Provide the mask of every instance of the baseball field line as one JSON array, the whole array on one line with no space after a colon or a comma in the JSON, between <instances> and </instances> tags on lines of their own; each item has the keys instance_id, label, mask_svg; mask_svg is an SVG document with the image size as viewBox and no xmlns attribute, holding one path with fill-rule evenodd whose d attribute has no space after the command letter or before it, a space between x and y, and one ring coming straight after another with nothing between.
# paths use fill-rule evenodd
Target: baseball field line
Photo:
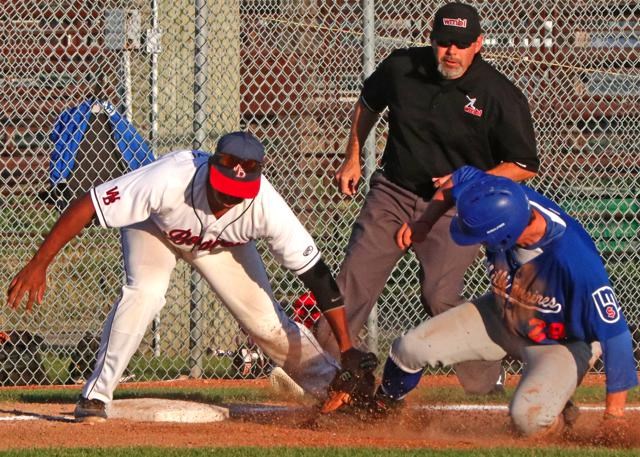
<instances>
[{"instance_id":1,"label":"baseball field line","mask_svg":"<svg viewBox=\"0 0 640 457\"><path fill-rule=\"evenodd\" d=\"M508 412L508 405L502 405L464 404L458 405L424 405L414 406L413 409L421 410L444 411L471 411L498 412ZM0 417L0 422L41 420L51 420L63 422L76 422L73 417L67 416L28 414L30 415L10 415ZM257 405L246 409L245 413L258 412L263 413L271 411L276 412L288 408L280 406ZM584 405L586 406L579 406L581 411L604 411L604 406ZM625 411L640 411L640 405L638 406L626 406ZM256 411L248 411L254 409Z\"/></svg>"}]
</instances>

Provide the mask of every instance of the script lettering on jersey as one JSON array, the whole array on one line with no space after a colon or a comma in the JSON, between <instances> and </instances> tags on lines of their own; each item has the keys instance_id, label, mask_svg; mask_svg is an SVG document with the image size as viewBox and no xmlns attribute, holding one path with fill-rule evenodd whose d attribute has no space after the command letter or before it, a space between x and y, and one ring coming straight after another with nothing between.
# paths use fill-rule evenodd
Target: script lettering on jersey
<instances>
[{"instance_id":1,"label":"script lettering on jersey","mask_svg":"<svg viewBox=\"0 0 640 457\"><path fill-rule=\"evenodd\" d=\"M497 295L507 300L510 304L524 308L533 310L546 314L551 313L555 314L560 313L563 307L562 303L558 302L555 297L547 297L535 290L531 290L531 285L526 281L513 280L508 271L500 269L496 269L493 265L489 265L489 274L493 291Z\"/></svg>"},{"instance_id":2,"label":"script lettering on jersey","mask_svg":"<svg viewBox=\"0 0 640 457\"><path fill-rule=\"evenodd\" d=\"M174 229L168 232L165 232L165 236L169 239L169 241L176 245L197 246L198 250L212 250L216 247L229 247L241 245L246 243L236 243L227 241L220 238L207 240L205 241L198 235L193 235L190 229Z\"/></svg>"},{"instance_id":3,"label":"script lettering on jersey","mask_svg":"<svg viewBox=\"0 0 640 457\"><path fill-rule=\"evenodd\" d=\"M592 293L592 298L600 317L605 323L616 323L620 318L619 306L616 299L613 289L609 285L598 289Z\"/></svg>"},{"instance_id":4,"label":"script lettering on jersey","mask_svg":"<svg viewBox=\"0 0 640 457\"><path fill-rule=\"evenodd\" d=\"M120 199L120 195L117 186L114 187L106 191L106 195L102 199L103 203L108 206L109 205Z\"/></svg>"}]
</instances>

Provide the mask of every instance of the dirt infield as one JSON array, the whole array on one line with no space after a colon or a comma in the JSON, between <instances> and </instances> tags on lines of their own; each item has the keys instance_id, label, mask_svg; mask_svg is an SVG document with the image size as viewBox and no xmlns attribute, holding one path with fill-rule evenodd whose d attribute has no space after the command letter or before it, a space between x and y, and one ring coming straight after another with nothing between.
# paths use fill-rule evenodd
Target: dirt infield
<instances>
[{"instance_id":1,"label":"dirt infield","mask_svg":"<svg viewBox=\"0 0 640 457\"><path fill-rule=\"evenodd\" d=\"M364 422L346 414L318 417L313 408L283 403L273 404L274 408L259 409L229 404L232 414L230 420L208 424L180 424L137 422L113 420L97 424L83 424L70 421L73 404L0 403L0 448L153 446L170 447L253 446L271 447L276 446L398 448L451 448L466 449L499 447L604 446L640 449L640 411L630 411L626 423L602 423L602 411L587 411L582 413L573 429L560 437L537 440L519 438L512 433L506 411L459 411L430 409L431 405L422 405L410 400L407 407L398 417L376 422ZM182 381L170 385L190 387L206 385L211 387L234 386L268 387L266 381ZM437 383L455 382L445 378Z\"/></svg>"}]
</instances>

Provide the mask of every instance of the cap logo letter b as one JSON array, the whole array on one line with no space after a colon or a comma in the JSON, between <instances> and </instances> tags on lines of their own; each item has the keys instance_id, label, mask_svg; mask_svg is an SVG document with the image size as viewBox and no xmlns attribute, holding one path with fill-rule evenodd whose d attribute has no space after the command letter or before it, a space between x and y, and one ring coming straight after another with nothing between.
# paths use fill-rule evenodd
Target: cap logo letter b
<instances>
[{"instance_id":1,"label":"cap logo letter b","mask_svg":"<svg viewBox=\"0 0 640 457\"><path fill-rule=\"evenodd\" d=\"M237 178L241 178L241 179L246 177L246 173L240 164L237 164L233 169Z\"/></svg>"}]
</instances>

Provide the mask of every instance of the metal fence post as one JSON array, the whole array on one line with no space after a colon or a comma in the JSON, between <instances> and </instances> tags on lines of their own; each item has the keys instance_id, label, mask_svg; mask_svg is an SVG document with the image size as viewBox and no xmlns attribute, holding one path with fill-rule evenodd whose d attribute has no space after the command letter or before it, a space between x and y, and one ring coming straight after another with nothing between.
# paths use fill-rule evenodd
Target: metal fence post
<instances>
[{"instance_id":1,"label":"metal fence post","mask_svg":"<svg viewBox=\"0 0 640 457\"><path fill-rule=\"evenodd\" d=\"M150 55L151 74L150 75L150 84L151 88L149 97L150 111L149 119L151 127L150 130L150 143L153 154L157 157L158 139L158 55L161 51L161 32L158 25L158 0L151 0L151 27L147 32L147 51ZM152 336L153 334L152 347L153 353L155 357L161 356L160 313L154 317L152 324Z\"/></svg>"},{"instance_id":2,"label":"metal fence post","mask_svg":"<svg viewBox=\"0 0 640 457\"><path fill-rule=\"evenodd\" d=\"M119 89L121 98L121 107L123 108L126 118L131 121L133 116L132 78L131 75L131 60L132 52L137 52L140 46L141 35L140 32L140 14L138 10L132 9L112 9L105 12L105 42L108 49L121 51L122 64L119 69L120 77L122 83Z\"/></svg>"},{"instance_id":3,"label":"metal fence post","mask_svg":"<svg viewBox=\"0 0 640 457\"><path fill-rule=\"evenodd\" d=\"M375 69L375 0L362 0L363 18L363 80L367 78ZM364 191L368 193L369 187L369 180L376 167L376 136L374 127L369 135L365 143L363 152L364 158ZM367 345L369 350L378 353L378 332L377 303L372 309L367 321Z\"/></svg>"},{"instance_id":4,"label":"metal fence post","mask_svg":"<svg viewBox=\"0 0 640 457\"><path fill-rule=\"evenodd\" d=\"M208 40L208 9L205 0L195 0L194 78L193 129L194 136L192 144L192 149L200 149L204 144L206 137L205 124L206 120L205 105L207 98L205 84L207 80ZM189 353L189 369L191 378L198 378L202 376L203 366L202 335L203 337L202 323L204 299L205 294L203 280L198 272L192 268L190 282L191 297L190 304L190 330Z\"/></svg>"}]
</instances>

